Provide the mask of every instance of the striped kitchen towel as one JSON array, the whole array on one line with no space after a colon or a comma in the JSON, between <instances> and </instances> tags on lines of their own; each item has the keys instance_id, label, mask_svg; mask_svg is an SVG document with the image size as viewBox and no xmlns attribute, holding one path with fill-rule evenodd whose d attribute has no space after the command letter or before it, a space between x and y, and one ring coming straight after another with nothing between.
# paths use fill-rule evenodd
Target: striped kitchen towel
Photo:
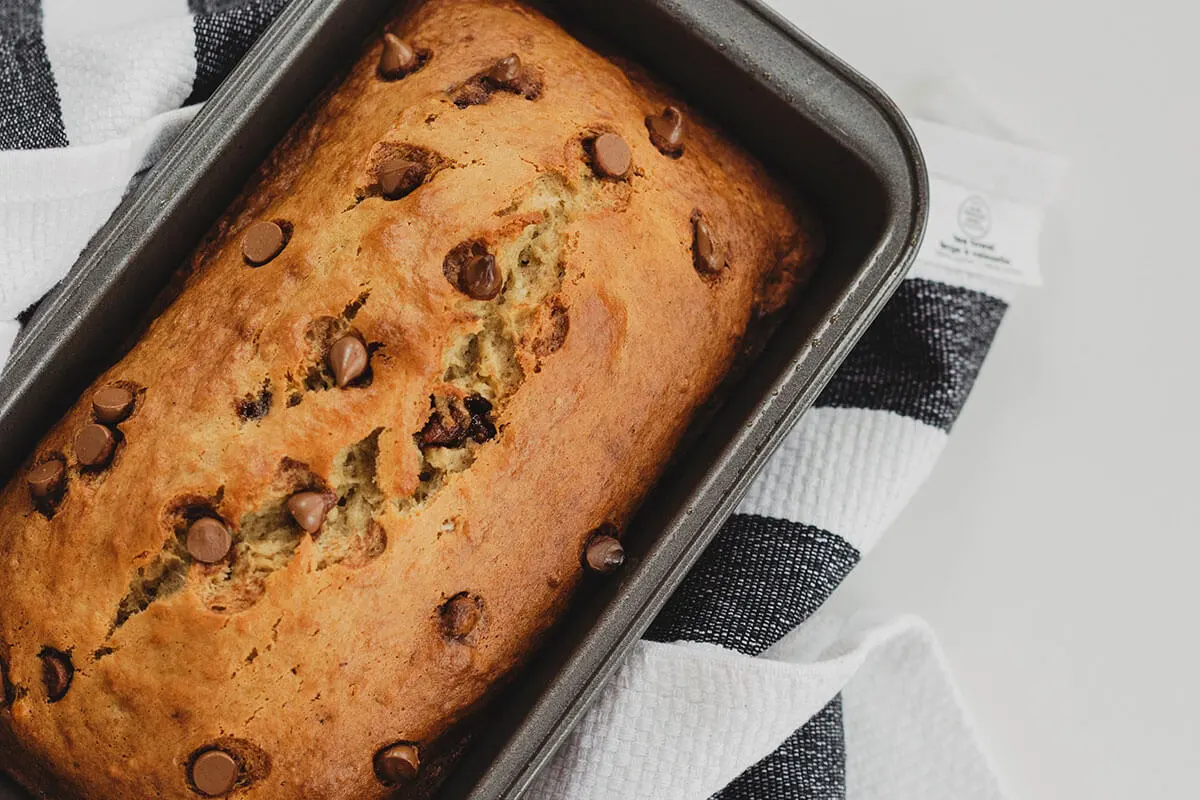
<instances>
[{"instance_id":1,"label":"striped kitchen towel","mask_svg":"<svg viewBox=\"0 0 1200 800\"><path fill-rule=\"evenodd\" d=\"M1037 212L1053 192L1056 165L1029 153L924 123L917 128L931 166L935 218L919 263L821 396L768 464L747 497L570 740L529 791L538 798L902 798L999 797L997 784L977 747L929 630L913 618L841 617L824 604L832 592L871 548L930 472L974 382L1022 273L1004 274L1004 254L960 252L961 234L1017 220L1036 251ZM149 167L287 0L0 0L0 352L6 353L29 309L57 283L139 173ZM0 783L0 800L19 797Z\"/></svg>"}]
</instances>

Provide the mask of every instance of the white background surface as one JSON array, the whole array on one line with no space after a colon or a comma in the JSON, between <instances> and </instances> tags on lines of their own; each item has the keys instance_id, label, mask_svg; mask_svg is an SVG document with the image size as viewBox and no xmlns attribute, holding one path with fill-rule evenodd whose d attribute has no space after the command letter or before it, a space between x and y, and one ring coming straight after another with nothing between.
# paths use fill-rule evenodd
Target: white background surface
<instances>
[{"instance_id":1,"label":"white background surface","mask_svg":"<svg viewBox=\"0 0 1200 800\"><path fill-rule=\"evenodd\" d=\"M1200 555L1200 141L1200 51L1194 39L1200 17L1190 4L1153 0L1137 3L1028 0L907 0L900 2L768 0L807 32L872 77L911 111L930 86L960 81L973 99L1025 141L1063 155L1071 164L1065 187L1047 222L1041 255L1046 286L1023 292L1006 317L991 355L934 477L840 592L836 602L920 612L939 632L983 741L1014 799L1195 797L1200 790L1200 608L1196 573Z\"/></svg>"}]
</instances>

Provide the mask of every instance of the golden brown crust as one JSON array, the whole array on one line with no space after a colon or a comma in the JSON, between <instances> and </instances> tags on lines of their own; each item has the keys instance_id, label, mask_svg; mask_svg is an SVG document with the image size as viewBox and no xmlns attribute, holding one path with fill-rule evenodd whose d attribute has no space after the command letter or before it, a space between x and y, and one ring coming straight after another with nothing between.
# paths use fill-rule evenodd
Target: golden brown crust
<instances>
[{"instance_id":1,"label":"golden brown crust","mask_svg":"<svg viewBox=\"0 0 1200 800\"><path fill-rule=\"evenodd\" d=\"M433 743L519 661L557 614L581 574L581 552L591 531L607 522L621 527L655 479L689 420L727 372L754 317L786 298L811 250L795 213L762 168L682 106L688 123L683 157L669 158L651 144L644 118L676 102L578 43L537 13L508 1L431 0L393 28L428 60L400 80L382 80L377 71L383 40L375 38L343 84L295 129L194 259L181 296L155 320L132 351L92 387L121 384L137 394L111 465L81 471L71 443L92 420L91 392L47 435L25 468L59 456L67 465L66 493L38 509L21 474L0 493L0 650L12 702L0 712L0 763L34 788L57 798L195 798L187 767L199 751L217 745L234 755L242 770L237 798L379 798L389 795L372 768L375 754L394 742ZM493 256L507 283L496 300L472 300L450 283L447 255L473 241ZM235 537L233 561L212 567L192 561L185 550L187 525L205 515L224 519ZM462 86L515 52L538 92L494 90L481 105L455 105ZM359 336L371 351L369 371L344 389L333 386L323 360L334 339ZM602 132L617 132L633 151L627 180L597 178L585 142ZM400 200L380 197L374 173L382 159L399 155L421 162L425 183ZM283 251L260 267L246 264L241 233L256 220L278 220L288 238ZM302 489L330 497L332 511L315 538L287 518L286 499ZM715 277L698 273L691 252L697 210L726 254L727 267ZM69 655L75 673L63 699L49 703L40 655L46 647ZM446 621L445 603L463 592L475 604Z\"/></svg>"}]
</instances>

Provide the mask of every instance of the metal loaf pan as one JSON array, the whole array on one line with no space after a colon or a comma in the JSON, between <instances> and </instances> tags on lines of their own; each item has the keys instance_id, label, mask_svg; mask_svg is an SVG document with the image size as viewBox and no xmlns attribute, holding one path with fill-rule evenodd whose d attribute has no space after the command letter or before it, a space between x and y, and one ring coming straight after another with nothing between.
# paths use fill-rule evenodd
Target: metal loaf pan
<instances>
[{"instance_id":1,"label":"metal loaf pan","mask_svg":"<svg viewBox=\"0 0 1200 800\"><path fill-rule=\"evenodd\" d=\"M767 345L660 481L627 531L628 563L617 576L585 586L566 618L515 681L493 700L479 729L439 796L480 800L515 796L527 787L734 508L752 478L792 423L814 400L845 355L902 279L920 241L928 209L924 164L914 137L896 107L871 84L755 0L542 0L577 28L630 55L715 120L810 201L826 231L828 247L810 286ZM0 379L0 477L9 477L41 436L107 364L169 277L244 185L245 180L311 100L359 51L360 43L396 5L396 0L293 0L199 115L83 252L69 277L38 310ZM0 778L0 800L25 798Z\"/></svg>"}]
</instances>

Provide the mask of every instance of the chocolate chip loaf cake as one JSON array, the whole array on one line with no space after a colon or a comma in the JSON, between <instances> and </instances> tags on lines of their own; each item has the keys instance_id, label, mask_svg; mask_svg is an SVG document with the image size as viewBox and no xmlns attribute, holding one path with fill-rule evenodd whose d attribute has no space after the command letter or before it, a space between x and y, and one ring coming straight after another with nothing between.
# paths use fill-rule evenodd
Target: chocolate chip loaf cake
<instances>
[{"instance_id":1,"label":"chocolate chip loaf cake","mask_svg":"<svg viewBox=\"0 0 1200 800\"><path fill-rule=\"evenodd\" d=\"M620 567L622 528L663 467L690 420L722 380L756 326L793 296L815 248L795 206L759 164L634 70L593 52L535 11L507 0L430 0L409 11L371 41L350 73L300 120L181 272L182 289L125 357L99 378L0 493L0 766L40 796L71 800L225 797L270 800L404 797L427 791L440 743L533 648L586 572Z\"/></svg>"}]
</instances>

